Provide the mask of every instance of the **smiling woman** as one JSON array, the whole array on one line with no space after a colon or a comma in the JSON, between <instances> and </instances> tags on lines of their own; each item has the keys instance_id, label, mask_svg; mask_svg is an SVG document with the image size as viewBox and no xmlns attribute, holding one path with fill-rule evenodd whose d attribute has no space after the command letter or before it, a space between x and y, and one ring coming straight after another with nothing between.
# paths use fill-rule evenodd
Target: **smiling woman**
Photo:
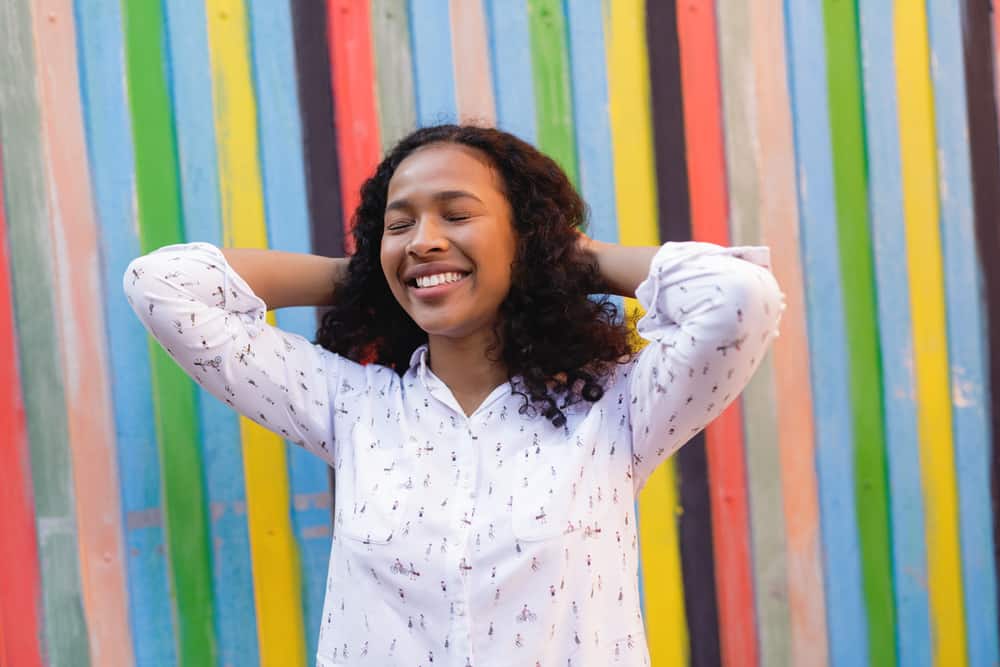
<instances>
[{"instance_id":1,"label":"smiling woman","mask_svg":"<svg viewBox=\"0 0 1000 667\"><path fill-rule=\"evenodd\" d=\"M655 469L730 405L753 375L775 335L784 305L764 247L723 247L708 243L668 243L660 247L626 247L591 240L581 233L585 207L561 168L530 145L499 130L447 125L421 129L402 139L364 184L353 224L356 252L348 259L216 247L205 242L168 246L131 262L124 278L125 293L141 321L187 373L237 411L318 456L335 469L335 531L317 653L318 665L412 664L414 658L451 666L560 664L649 666L639 595L635 499ZM267 323L269 306L330 304L314 343ZM589 298L594 292L636 297L647 313L635 326L650 344L638 352L609 297Z\"/></svg>"}]
</instances>

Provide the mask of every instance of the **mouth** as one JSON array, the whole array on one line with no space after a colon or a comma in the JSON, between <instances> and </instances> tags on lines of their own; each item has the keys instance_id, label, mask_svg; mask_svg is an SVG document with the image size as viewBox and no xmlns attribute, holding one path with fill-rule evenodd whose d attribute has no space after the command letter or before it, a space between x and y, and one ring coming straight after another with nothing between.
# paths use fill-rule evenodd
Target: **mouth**
<instances>
[{"instance_id":1,"label":"mouth","mask_svg":"<svg viewBox=\"0 0 1000 667\"><path fill-rule=\"evenodd\" d=\"M418 286L415 279L406 282L406 286L409 293L418 298L423 299L433 299L448 294L464 285L468 280L471 273L463 273L461 278L456 281L446 282L431 286L423 287Z\"/></svg>"}]
</instances>

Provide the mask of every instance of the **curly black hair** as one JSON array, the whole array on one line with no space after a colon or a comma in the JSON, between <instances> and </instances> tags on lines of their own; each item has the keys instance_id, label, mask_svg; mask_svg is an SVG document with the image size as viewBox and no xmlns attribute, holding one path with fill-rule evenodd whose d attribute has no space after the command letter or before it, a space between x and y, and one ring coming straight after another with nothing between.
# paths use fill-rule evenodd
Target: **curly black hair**
<instances>
[{"instance_id":1,"label":"curly black hair","mask_svg":"<svg viewBox=\"0 0 1000 667\"><path fill-rule=\"evenodd\" d=\"M346 281L337 286L331 307L323 314L315 343L360 363L378 363L405 374L413 351L429 339L395 299L381 270L380 253L389 181L401 162L419 148L434 143L460 144L479 150L502 178L503 192L509 203L518 240L509 293L500 306L492 352L504 341L497 361L504 363L515 394L525 398L519 413L542 414L560 428L567 421L562 409L584 400L595 402L604 394L605 382L616 364L631 360L635 342L626 322L619 320L618 306L606 295L587 297L601 290L597 268L575 253L577 230L585 223L586 206L561 168L550 158L512 134L495 129L463 125L442 125L420 128L396 143L361 187L361 200L350 222L356 249L349 262Z\"/></svg>"}]
</instances>

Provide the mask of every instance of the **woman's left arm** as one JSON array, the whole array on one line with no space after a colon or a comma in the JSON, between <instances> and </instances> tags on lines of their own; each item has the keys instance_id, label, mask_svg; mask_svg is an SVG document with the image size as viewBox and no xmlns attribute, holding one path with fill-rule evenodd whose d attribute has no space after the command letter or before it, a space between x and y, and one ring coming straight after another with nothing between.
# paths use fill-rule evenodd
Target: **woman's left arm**
<instances>
[{"instance_id":1,"label":"woman's left arm","mask_svg":"<svg viewBox=\"0 0 1000 667\"><path fill-rule=\"evenodd\" d=\"M667 243L659 247L625 247L581 238L578 247L597 264L606 287L618 295L637 298L646 312L637 324L637 332L649 342L623 373L619 392L629 412L634 470L633 482L637 491L658 466L724 410L746 386L777 334L785 299L770 269L768 248L763 246L725 247L709 243L691 242Z\"/></svg>"}]
</instances>

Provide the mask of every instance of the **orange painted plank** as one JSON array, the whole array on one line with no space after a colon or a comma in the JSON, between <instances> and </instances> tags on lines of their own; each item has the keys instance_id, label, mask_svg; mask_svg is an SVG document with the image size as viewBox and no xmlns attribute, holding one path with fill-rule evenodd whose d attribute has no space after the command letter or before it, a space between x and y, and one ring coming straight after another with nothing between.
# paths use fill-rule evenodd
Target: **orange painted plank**
<instances>
[{"instance_id":1,"label":"orange painted plank","mask_svg":"<svg viewBox=\"0 0 1000 667\"><path fill-rule=\"evenodd\" d=\"M772 269L785 294L787 307L782 322L782 334L773 345L778 422L777 426L783 488L788 597L791 629L791 664L803 667L823 667L828 664L828 645L815 453L815 431L805 310L804 280L798 233L798 208L795 177L795 154L787 76L783 0L754 0L750 9L750 29L756 97L755 127L760 200L759 215L762 241L771 247Z\"/></svg>"},{"instance_id":2,"label":"orange painted plank","mask_svg":"<svg viewBox=\"0 0 1000 667\"><path fill-rule=\"evenodd\" d=\"M126 592L124 553L115 450L115 434L109 384L106 341L104 332L98 236L93 212L79 87L72 0L39 0L33 4L32 20L37 57L43 134L47 166L47 191L54 286L72 466L84 607L88 626L92 664L131 666L133 658Z\"/></svg>"},{"instance_id":3,"label":"orange painted plank","mask_svg":"<svg viewBox=\"0 0 1000 667\"><path fill-rule=\"evenodd\" d=\"M742 399L738 399L706 429L706 447L709 472L713 538L715 557L721 655L724 665L756 665L759 655L753 587L746 463L743 432ZM695 239L729 246L727 183L726 179L716 16L713 0L678 0L677 16L689 185L692 235Z\"/></svg>"},{"instance_id":4,"label":"orange painted plank","mask_svg":"<svg viewBox=\"0 0 1000 667\"><path fill-rule=\"evenodd\" d=\"M354 254L354 241L350 231L350 221L360 201L360 186L373 171L379 160L380 152L379 124L376 108L376 81L373 53L370 7L369 2L357 2L350 0L328 0L328 27L331 67L331 80L333 91L342 202L346 232L345 245L348 254Z\"/></svg>"}]
</instances>

